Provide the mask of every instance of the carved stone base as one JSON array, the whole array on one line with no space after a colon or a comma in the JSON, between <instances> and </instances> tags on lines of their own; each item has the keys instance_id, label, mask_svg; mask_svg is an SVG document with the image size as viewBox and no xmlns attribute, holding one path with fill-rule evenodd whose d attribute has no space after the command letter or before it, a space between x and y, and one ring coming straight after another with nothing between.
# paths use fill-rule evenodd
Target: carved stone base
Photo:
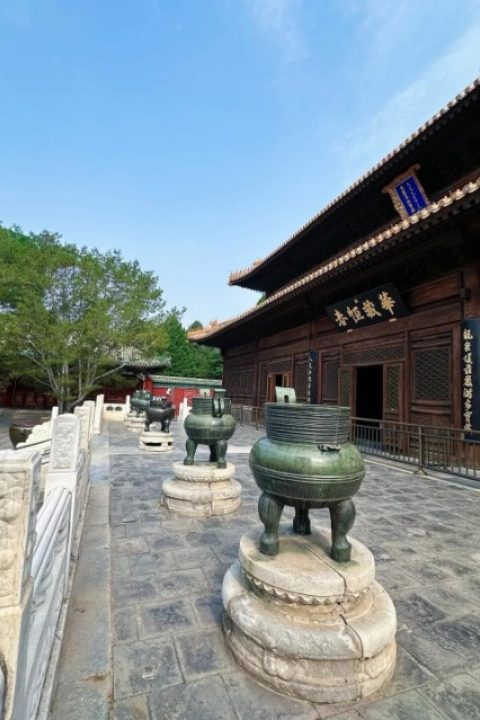
<instances>
[{"instance_id":1,"label":"carved stone base","mask_svg":"<svg viewBox=\"0 0 480 720\"><path fill-rule=\"evenodd\" d=\"M173 451L173 434L154 430L147 431L143 430L141 433L139 440L139 448L146 451L164 453Z\"/></svg>"},{"instance_id":2,"label":"carved stone base","mask_svg":"<svg viewBox=\"0 0 480 720\"><path fill-rule=\"evenodd\" d=\"M125 425L126 429L136 432L142 432L145 427L145 415L143 412L138 418L135 413L129 413L125 419Z\"/></svg>"},{"instance_id":3,"label":"carved stone base","mask_svg":"<svg viewBox=\"0 0 480 720\"><path fill-rule=\"evenodd\" d=\"M392 676L396 660L396 612L389 595L374 579L375 571L373 556L365 546L352 539L352 560L347 563L337 563L329 557L330 533L326 531L314 532L311 536L285 535L280 538L280 550L277 556L267 556L258 552L261 530L254 530L243 536L240 542L239 560L232 565L225 575L222 592L225 611L224 628L227 642L238 663L260 682L282 693L318 703L336 703L358 700L380 689Z\"/></svg>"},{"instance_id":4,"label":"carved stone base","mask_svg":"<svg viewBox=\"0 0 480 720\"><path fill-rule=\"evenodd\" d=\"M220 470L214 462L197 462L189 467L180 462L175 462L173 466L175 478L164 481L163 486L164 504L168 510L178 514L201 518L232 513L240 506L241 485L233 477L235 466L228 462L226 468Z\"/></svg>"}]
</instances>

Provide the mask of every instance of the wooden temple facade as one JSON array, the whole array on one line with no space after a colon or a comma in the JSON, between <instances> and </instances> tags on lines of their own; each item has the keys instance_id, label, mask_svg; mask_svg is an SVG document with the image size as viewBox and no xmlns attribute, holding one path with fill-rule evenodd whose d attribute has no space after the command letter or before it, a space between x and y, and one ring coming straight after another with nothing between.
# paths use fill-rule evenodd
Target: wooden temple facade
<instances>
[{"instance_id":1,"label":"wooden temple facade","mask_svg":"<svg viewBox=\"0 0 480 720\"><path fill-rule=\"evenodd\" d=\"M298 401L348 404L357 417L480 429L480 81L476 81L266 258L245 270L231 275L229 283L263 291L266 300L241 315L190 335L193 340L222 348L225 362L224 383L234 403L256 406L273 399L275 386L294 386Z\"/></svg>"}]
</instances>

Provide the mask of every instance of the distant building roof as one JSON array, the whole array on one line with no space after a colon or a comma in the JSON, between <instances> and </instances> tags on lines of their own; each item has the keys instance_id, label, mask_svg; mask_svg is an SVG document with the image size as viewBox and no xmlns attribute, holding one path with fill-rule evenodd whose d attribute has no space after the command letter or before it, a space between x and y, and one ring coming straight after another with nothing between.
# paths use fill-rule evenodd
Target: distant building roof
<instances>
[{"instance_id":1,"label":"distant building roof","mask_svg":"<svg viewBox=\"0 0 480 720\"><path fill-rule=\"evenodd\" d=\"M182 387L192 387L213 388L222 386L222 380L216 379L197 378L176 376L158 375L150 375L151 379L155 385Z\"/></svg>"}]
</instances>

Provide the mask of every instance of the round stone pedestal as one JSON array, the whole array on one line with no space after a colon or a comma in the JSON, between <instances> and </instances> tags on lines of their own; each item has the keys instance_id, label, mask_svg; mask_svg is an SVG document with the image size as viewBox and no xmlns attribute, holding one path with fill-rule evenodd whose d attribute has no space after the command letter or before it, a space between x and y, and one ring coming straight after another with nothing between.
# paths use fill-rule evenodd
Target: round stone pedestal
<instances>
[{"instance_id":1,"label":"round stone pedestal","mask_svg":"<svg viewBox=\"0 0 480 720\"><path fill-rule=\"evenodd\" d=\"M163 486L164 503L169 511L184 515L203 518L215 515L224 515L235 511L240 505L241 486L233 477L235 466L231 463L227 463L227 468L219 469L216 463L210 462L197 462L190 466L185 465L181 462L175 462L173 466L175 478L164 481Z\"/></svg>"},{"instance_id":2,"label":"round stone pedestal","mask_svg":"<svg viewBox=\"0 0 480 720\"><path fill-rule=\"evenodd\" d=\"M330 558L330 532L322 530L305 537L293 534L281 536L279 554L272 557L261 554L259 550L260 530L254 530L243 536L240 542L239 558L226 573L223 584L224 628L227 642L238 663L262 683L282 693L318 703L332 703L358 700L380 689L392 676L396 660L396 612L389 595L375 580L375 568L372 554L365 546L351 538L352 557L349 563L337 563Z\"/></svg>"},{"instance_id":3,"label":"round stone pedestal","mask_svg":"<svg viewBox=\"0 0 480 720\"><path fill-rule=\"evenodd\" d=\"M126 429L136 432L142 432L145 427L145 414L143 413L139 416L136 415L136 413L128 413L125 419L125 425Z\"/></svg>"},{"instance_id":4,"label":"round stone pedestal","mask_svg":"<svg viewBox=\"0 0 480 720\"><path fill-rule=\"evenodd\" d=\"M150 431L143 430L140 435L139 442L139 448L151 452L164 453L173 451L173 434L150 429Z\"/></svg>"}]
</instances>

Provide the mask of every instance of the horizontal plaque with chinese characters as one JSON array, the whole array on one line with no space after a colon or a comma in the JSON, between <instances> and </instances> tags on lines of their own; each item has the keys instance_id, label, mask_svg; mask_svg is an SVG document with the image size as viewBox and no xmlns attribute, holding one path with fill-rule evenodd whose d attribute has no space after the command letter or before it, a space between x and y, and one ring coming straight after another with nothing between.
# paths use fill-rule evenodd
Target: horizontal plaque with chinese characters
<instances>
[{"instance_id":1,"label":"horizontal plaque with chinese characters","mask_svg":"<svg viewBox=\"0 0 480 720\"><path fill-rule=\"evenodd\" d=\"M480 430L480 389L479 385L480 369L480 317L463 321L462 326L462 415L463 427L466 432L465 439L480 440L478 433L469 435L469 431Z\"/></svg>"},{"instance_id":2,"label":"horizontal plaque with chinese characters","mask_svg":"<svg viewBox=\"0 0 480 720\"><path fill-rule=\"evenodd\" d=\"M391 321L410 314L396 287L391 282L381 286L334 304L326 308L327 315L333 320L339 330L350 330L386 321Z\"/></svg>"}]
</instances>

